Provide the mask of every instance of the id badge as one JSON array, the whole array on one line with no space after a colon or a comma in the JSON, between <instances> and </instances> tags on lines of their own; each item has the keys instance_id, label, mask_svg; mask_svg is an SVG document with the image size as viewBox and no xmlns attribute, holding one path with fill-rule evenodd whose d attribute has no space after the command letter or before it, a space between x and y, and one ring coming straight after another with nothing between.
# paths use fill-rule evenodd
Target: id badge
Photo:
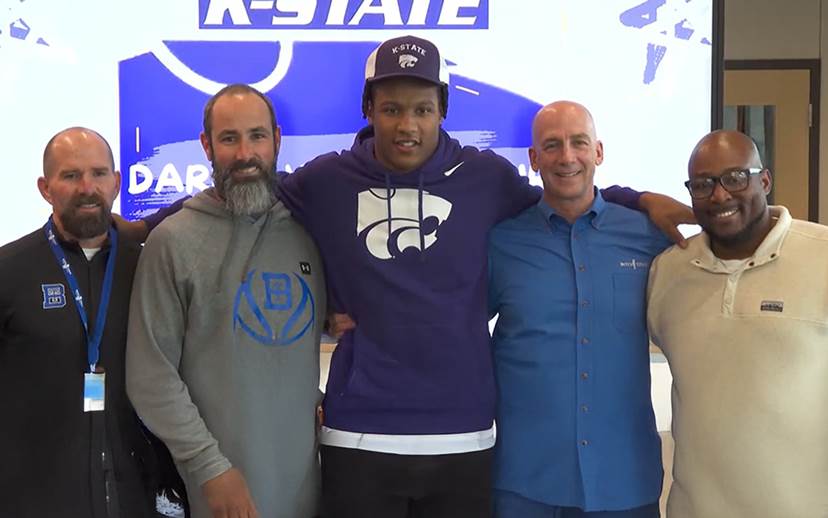
<instances>
[{"instance_id":1,"label":"id badge","mask_svg":"<svg viewBox=\"0 0 828 518\"><path fill-rule=\"evenodd\" d=\"M105 398L105 373L84 373L84 412L103 411L105 406L104 402Z\"/></svg>"}]
</instances>

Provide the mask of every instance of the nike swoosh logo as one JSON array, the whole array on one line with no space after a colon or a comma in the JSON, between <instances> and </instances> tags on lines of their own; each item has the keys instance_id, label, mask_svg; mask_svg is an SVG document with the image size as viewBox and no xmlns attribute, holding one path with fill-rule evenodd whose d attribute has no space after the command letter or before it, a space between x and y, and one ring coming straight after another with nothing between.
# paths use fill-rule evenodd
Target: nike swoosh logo
<instances>
[{"instance_id":1,"label":"nike swoosh logo","mask_svg":"<svg viewBox=\"0 0 828 518\"><path fill-rule=\"evenodd\" d=\"M461 166L462 166L464 162L462 160L460 163L448 170L443 173L445 177L452 175L455 171L457 169Z\"/></svg>"}]
</instances>

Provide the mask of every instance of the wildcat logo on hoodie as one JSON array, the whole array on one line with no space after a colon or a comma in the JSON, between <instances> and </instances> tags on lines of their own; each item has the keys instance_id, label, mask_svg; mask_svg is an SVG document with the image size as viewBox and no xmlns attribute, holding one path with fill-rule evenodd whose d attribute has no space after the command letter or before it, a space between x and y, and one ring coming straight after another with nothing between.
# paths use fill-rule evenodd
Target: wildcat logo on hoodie
<instances>
[{"instance_id":1,"label":"wildcat logo on hoodie","mask_svg":"<svg viewBox=\"0 0 828 518\"><path fill-rule=\"evenodd\" d=\"M376 258L385 260L397 257L410 247L422 251L436 243L438 227L451 215L452 203L427 191L422 191L422 220L420 220L420 192L416 189L398 188L390 190L390 197L386 189L369 189L358 194L358 209L356 233L363 240L369 252Z\"/></svg>"},{"instance_id":2,"label":"wildcat logo on hoodie","mask_svg":"<svg viewBox=\"0 0 828 518\"><path fill-rule=\"evenodd\" d=\"M315 302L309 286L301 276L294 273L262 272L258 274L252 269L238 288L235 298L233 311L234 319L234 329L240 329L259 343L268 346L289 346L297 341L313 328L315 317Z\"/></svg>"}]
</instances>

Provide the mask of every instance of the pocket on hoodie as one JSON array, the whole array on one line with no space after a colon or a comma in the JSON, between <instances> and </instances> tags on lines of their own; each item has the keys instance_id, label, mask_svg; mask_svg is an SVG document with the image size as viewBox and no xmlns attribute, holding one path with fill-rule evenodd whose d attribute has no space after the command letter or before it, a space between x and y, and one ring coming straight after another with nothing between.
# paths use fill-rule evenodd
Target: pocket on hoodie
<instances>
[{"instance_id":1,"label":"pocket on hoodie","mask_svg":"<svg viewBox=\"0 0 828 518\"><path fill-rule=\"evenodd\" d=\"M440 323L390 326L385 327L382 334L376 337L364 335L358 326L355 331L353 362L346 390L349 396L369 399L398 408L425 408L465 406L463 401L476 398L475 394L493 384L493 375L488 347L488 336L472 336L471 332L457 337L457 325L448 325Z\"/></svg>"}]
</instances>

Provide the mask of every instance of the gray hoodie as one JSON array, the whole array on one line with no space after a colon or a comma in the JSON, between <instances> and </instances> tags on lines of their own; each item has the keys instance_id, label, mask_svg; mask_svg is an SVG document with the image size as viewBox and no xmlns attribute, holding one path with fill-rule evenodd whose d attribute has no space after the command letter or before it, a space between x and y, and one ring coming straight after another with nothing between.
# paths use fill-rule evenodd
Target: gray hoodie
<instances>
[{"instance_id":1,"label":"gray hoodie","mask_svg":"<svg viewBox=\"0 0 828 518\"><path fill-rule=\"evenodd\" d=\"M187 486L193 518L210 517L200 485L234 466L243 473L261 517L312 517L317 511L319 480L314 414L319 398L319 342L326 304L322 262L311 239L280 202L260 218L233 217L207 190L187 202L182 211L166 219L148 238L138 265L132 293L126 362L127 390L134 407L149 429L166 443Z\"/></svg>"}]
</instances>

